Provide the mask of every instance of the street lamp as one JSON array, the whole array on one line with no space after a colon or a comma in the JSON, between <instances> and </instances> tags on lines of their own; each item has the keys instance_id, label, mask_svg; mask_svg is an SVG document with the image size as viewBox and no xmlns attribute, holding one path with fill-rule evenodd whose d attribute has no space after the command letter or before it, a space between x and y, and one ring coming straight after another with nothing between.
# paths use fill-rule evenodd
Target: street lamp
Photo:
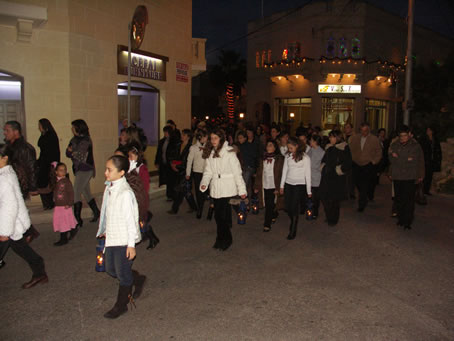
<instances>
[{"instance_id":1,"label":"street lamp","mask_svg":"<svg viewBox=\"0 0 454 341\"><path fill-rule=\"evenodd\" d=\"M240 113L239 116L240 119L242 119L246 116L245 115L244 113Z\"/></svg>"}]
</instances>

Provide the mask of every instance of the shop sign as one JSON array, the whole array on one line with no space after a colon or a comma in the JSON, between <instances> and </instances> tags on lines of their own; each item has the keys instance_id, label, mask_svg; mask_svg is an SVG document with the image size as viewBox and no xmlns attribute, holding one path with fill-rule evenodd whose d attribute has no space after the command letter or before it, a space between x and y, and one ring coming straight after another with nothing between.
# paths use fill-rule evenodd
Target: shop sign
<instances>
[{"instance_id":1,"label":"shop sign","mask_svg":"<svg viewBox=\"0 0 454 341\"><path fill-rule=\"evenodd\" d=\"M318 92L321 93L334 93L353 94L360 94L361 92L361 85L351 85L331 84L319 84L318 87Z\"/></svg>"},{"instance_id":2,"label":"shop sign","mask_svg":"<svg viewBox=\"0 0 454 341\"><path fill-rule=\"evenodd\" d=\"M189 78L188 75L189 69L189 65L184 63L177 62L176 65L176 80L182 82L188 82Z\"/></svg>"},{"instance_id":3,"label":"shop sign","mask_svg":"<svg viewBox=\"0 0 454 341\"><path fill-rule=\"evenodd\" d=\"M162 81L166 81L166 62L168 61L168 57L161 56L144 51L138 50L134 50L131 54L131 76L136 77L149 79ZM118 74L127 75L128 73L128 54L127 47L123 46L118 46L118 53L117 57L118 69Z\"/></svg>"}]
</instances>

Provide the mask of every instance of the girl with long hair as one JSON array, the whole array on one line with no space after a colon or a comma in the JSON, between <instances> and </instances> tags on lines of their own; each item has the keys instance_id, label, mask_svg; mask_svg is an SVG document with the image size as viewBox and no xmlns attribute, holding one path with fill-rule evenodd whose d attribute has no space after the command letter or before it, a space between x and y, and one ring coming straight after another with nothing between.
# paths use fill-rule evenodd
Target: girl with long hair
<instances>
[{"instance_id":1,"label":"girl with long hair","mask_svg":"<svg viewBox=\"0 0 454 341\"><path fill-rule=\"evenodd\" d=\"M200 187L201 192L205 192L210 186L210 196L214 201L215 218L217 226L217 234L216 241L213 248L225 251L232 245L232 235L230 230L232 226L232 216L231 207L229 202L230 198L239 195L243 200L247 197L246 186L243 179L240 163L233 148L228 145L224 131L220 129L216 129L211 132L209 141L207 142L203 152L203 157L206 161L205 167Z\"/></svg>"},{"instance_id":2,"label":"girl with long hair","mask_svg":"<svg viewBox=\"0 0 454 341\"><path fill-rule=\"evenodd\" d=\"M309 156L305 152L306 146L294 137L290 137L288 141L288 151L284 163L280 187L280 194L285 196L285 206L290 219L289 233L287 237L288 240L293 240L296 236L298 222L301 204L302 200L312 196L311 185L311 165Z\"/></svg>"}]
</instances>

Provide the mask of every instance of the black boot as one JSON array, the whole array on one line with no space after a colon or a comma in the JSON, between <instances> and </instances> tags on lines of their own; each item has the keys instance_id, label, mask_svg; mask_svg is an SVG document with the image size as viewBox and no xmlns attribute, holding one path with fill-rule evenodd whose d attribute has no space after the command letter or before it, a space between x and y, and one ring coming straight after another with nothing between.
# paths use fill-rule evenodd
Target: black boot
<instances>
[{"instance_id":1,"label":"black boot","mask_svg":"<svg viewBox=\"0 0 454 341\"><path fill-rule=\"evenodd\" d=\"M127 312L128 310L127 304L129 303L132 298L131 294L132 288L132 286L119 286L119 292L118 290L117 300L113 308L103 315L106 318L114 319Z\"/></svg>"},{"instance_id":2,"label":"black boot","mask_svg":"<svg viewBox=\"0 0 454 341\"><path fill-rule=\"evenodd\" d=\"M64 245L68 243L67 232L62 232L64 233L60 233L60 239L59 241L54 243L54 246L60 246Z\"/></svg>"},{"instance_id":3,"label":"black boot","mask_svg":"<svg viewBox=\"0 0 454 341\"><path fill-rule=\"evenodd\" d=\"M93 213L93 218L89 221L92 222L97 222L100 216L100 212L98 208L97 204L94 198L88 202L88 204L91 209Z\"/></svg>"},{"instance_id":4,"label":"black boot","mask_svg":"<svg viewBox=\"0 0 454 341\"><path fill-rule=\"evenodd\" d=\"M146 234L149 239L149 244L147 248L147 249L151 249L155 248L160 241L158 237L155 234L153 230L151 225L148 225L148 228Z\"/></svg>"},{"instance_id":5,"label":"black boot","mask_svg":"<svg viewBox=\"0 0 454 341\"><path fill-rule=\"evenodd\" d=\"M69 240L71 240L75 237L79 230L79 228L77 225L76 227L68 232L70 233Z\"/></svg>"},{"instance_id":6,"label":"black boot","mask_svg":"<svg viewBox=\"0 0 454 341\"><path fill-rule=\"evenodd\" d=\"M289 230L289 234L287 238L288 240L292 240L295 239L297 230L298 220L298 215L294 217L291 217L291 222Z\"/></svg>"},{"instance_id":7,"label":"black boot","mask_svg":"<svg viewBox=\"0 0 454 341\"><path fill-rule=\"evenodd\" d=\"M134 300L140 297L141 293L142 293L144 284L146 280L146 276L142 275L140 275L138 271L132 270L133 276L134 278L133 282L134 290L132 296L132 297Z\"/></svg>"},{"instance_id":8,"label":"black boot","mask_svg":"<svg viewBox=\"0 0 454 341\"><path fill-rule=\"evenodd\" d=\"M197 219L201 219L203 213L203 209L204 203L203 201L202 204L201 202L198 208L196 217Z\"/></svg>"},{"instance_id":9,"label":"black boot","mask_svg":"<svg viewBox=\"0 0 454 341\"><path fill-rule=\"evenodd\" d=\"M79 227L79 228L83 226L83 221L81 217L82 206L82 202L79 201L79 202L74 203L74 215L76 219L78 224L77 227Z\"/></svg>"}]
</instances>

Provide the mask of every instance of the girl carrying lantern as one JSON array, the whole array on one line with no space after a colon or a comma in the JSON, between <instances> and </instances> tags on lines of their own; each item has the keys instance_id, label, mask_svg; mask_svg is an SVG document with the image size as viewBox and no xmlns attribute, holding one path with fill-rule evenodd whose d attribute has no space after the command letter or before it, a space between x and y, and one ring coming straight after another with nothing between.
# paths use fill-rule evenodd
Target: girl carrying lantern
<instances>
[{"instance_id":1,"label":"girl carrying lantern","mask_svg":"<svg viewBox=\"0 0 454 341\"><path fill-rule=\"evenodd\" d=\"M118 317L128 310L127 303L133 302L133 298L138 298L142 290L143 282L136 284L134 293L132 293L134 278L132 267L133 262L136 256L135 244L140 242L141 238L139 225L138 206L135 196L125 177L130 167L129 161L126 157L115 155L107 160L105 173L107 184L104 193L99 227L97 235L98 238L105 236L105 261L107 273L119 280L119 289L116 302L114 306L111 310L104 314L104 317L113 319Z\"/></svg>"},{"instance_id":2,"label":"girl carrying lantern","mask_svg":"<svg viewBox=\"0 0 454 341\"><path fill-rule=\"evenodd\" d=\"M247 197L246 187L242 175L240 163L233 148L229 146L226 140L225 132L221 129L217 128L210 134L210 138L206 144L203 154L203 158L206 159L205 167L200 187L200 191L205 192L210 186L210 196L214 202L215 218L217 226L217 234L216 241L212 248L223 250L227 250L232 244L232 235L230 230L232 226L232 216L231 207L229 202L230 198L239 195L243 200Z\"/></svg>"},{"instance_id":3,"label":"girl carrying lantern","mask_svg":"<svg viewBox=\"0 0 454 341\"><path fill-rule=\"evenodd\" d=\"M288 141L288 152L285 159L283 169L280 187L280 194L285 196L285 204L287 212L290 218L289 234L287 238L289 240L293 240L296 236L299 215L301 204L301 198L312 197L311 186L311 164L309 156L305 152L306 146L295 137L291 137Z\"/></svg>"},{"instance_id":4,"label":"girl carrying lantern","mask_svg":"<svg viewBox=\"0 0 454 341\"><path fill-rule=\"evenodd\" d=\"M282 175L284 160L277 143L275 140L269 140L266 145L266 150L263 156L263 160L259 164L255 181L255 187L254 191L259 197L259 204L265 207L265 211L264 232L269 232L271 229L271 224L274 223L278 215L278 210L283 208L283 196L279 194L280 183Z\"/></svg>"}]
</instances>

